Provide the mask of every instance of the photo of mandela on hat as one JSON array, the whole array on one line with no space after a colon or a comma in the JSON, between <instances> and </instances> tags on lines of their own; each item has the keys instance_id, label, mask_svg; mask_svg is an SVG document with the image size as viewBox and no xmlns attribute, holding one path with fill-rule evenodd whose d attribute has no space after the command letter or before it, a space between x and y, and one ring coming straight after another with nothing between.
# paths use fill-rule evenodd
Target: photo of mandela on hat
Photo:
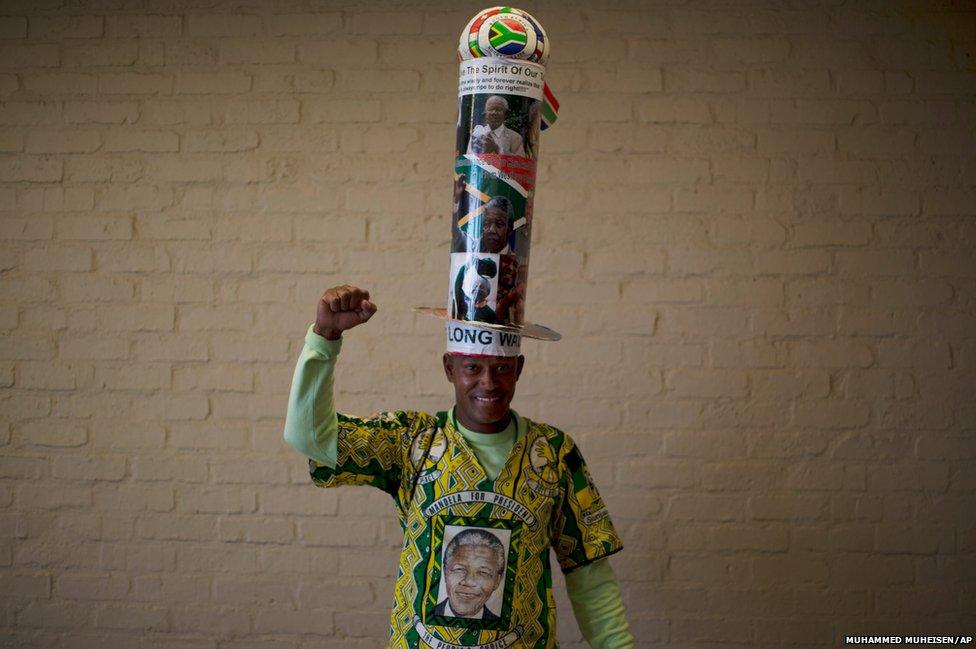
<instances>
[{"instance_id":1,"label":"photo of mandela on hat","mask_svg":"<svg viewBox=\"0 0 976 649\"><path fill-rule=\"evenodd\" d=\"M555 102L544 81L548 45L540 26L510 8L496 8L479 14L478 20L490 20L499 13L507 30L487 30L473 22L462 34L459 48L460 68L451 227L449 277L446 308L419 307L415 310L447 320L447 352L472 355L518 356L522 337L552 341L562 336L545 326L524 322L540 129L555 121ZM519 46L519 26L531 26L532 38Z\"/></svg>"}]
</instances>

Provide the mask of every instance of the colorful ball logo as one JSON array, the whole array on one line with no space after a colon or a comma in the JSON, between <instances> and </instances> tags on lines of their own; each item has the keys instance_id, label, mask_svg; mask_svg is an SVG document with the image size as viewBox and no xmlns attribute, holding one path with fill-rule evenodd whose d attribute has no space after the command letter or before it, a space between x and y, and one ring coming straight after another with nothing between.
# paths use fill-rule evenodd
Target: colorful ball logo
<instances>
[{"instance_id":1,"label":"colorful ball logo","mask_svg":"<svg viewBox=\"0 0 976 649\"><path fill-rule=\"evenodd\" d=\"M544 31L536 20L528 13L518 9L509 7L494 7L483 11L473 17L461 34L459 41L459 57L463 60L482 57L499 57L519 59L545 64L549 54L548 41Z\"/></svg>"},{"instance_id":2,"label":"colorful ball logo","mask_svg":"<svg viewBox=\"0 0 976 649\"><path fill-rule=\"evenodd\" d=\"M491 23L488 33L488 40L492 48L499 53L508 56L517 56L526 49L528 38L525 26L511 18L503 18Z\"/></svg>"}]
</instances>

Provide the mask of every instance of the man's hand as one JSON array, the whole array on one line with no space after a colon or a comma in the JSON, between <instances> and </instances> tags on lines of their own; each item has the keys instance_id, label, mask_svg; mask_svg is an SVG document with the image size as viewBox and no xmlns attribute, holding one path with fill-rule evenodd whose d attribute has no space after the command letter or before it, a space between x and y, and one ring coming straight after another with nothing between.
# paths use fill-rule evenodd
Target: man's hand
<instances>
[{"instance_id":1,"label":"man's hand","mask_svg":"<svg viewBox=\"0 0 976 649\"><path fill-rule=\"evenodd\" d=\"M364 323L370 319L377 311L377 306L368 300L370 296L368 291L349 285L343 285L328 289L320 299L317 306L316 321L312 331L330 340L335 340L341 337L342 332Z\"/></svg>"},{"instance_id":2,"label":"man's hand","mask_svg":"<svg viewBox=\"0 0 976 649\"><path fill-rule=\"evenodd\" d=\"M459 204L464 195L465 189L466 177L464 174L460 174L455 180L454 184L453 201L455 205Z\"/></svg>"},{"instance_id":3,"label":"man's hand","mask_svg":"<svg viewBox=\"0 0 976 649\"><path fill-rule=\"evenodd\" d=\"M500 153L498 145L489 132L486 135L476 136L472 148L476 153L487 154L496 154Z\"/></svg>"}]
</instances>

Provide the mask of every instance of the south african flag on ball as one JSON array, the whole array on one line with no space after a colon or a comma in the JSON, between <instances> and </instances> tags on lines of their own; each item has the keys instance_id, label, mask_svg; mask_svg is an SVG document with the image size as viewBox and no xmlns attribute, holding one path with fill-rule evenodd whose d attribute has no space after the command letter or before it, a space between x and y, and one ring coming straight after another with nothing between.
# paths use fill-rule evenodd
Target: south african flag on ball
<instances>
[{"instance_id":1,"label":"south african flag on ball","mask_svg":"<svg viewBox=\"0 0 976 649\"><path fill-rule=\"evenodd\" d=\"M549 54L548 40L544 31L537 21L526 12L512 7L494 7L481 12L472 19L462 33L459 44L459 55L462 60L483 57L501 57L519 59L545 64Z\"/></svg>"}]
</instances>

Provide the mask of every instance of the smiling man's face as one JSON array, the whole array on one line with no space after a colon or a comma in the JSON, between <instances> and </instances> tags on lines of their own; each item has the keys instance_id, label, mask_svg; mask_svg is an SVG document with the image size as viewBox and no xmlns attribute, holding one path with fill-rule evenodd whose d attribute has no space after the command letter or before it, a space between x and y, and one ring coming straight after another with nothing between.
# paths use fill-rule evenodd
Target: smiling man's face
<instances>
[{"instance_id":1,"label":"smiling man's face","mask_svg":"<svg viewBox=\"0 0 976 649\"><path fill-rule=\"evenodd\" d=\"M494 253L500 253L508 243L509 233L509 221L508 214L504 211L496 207L487 208L482 216L482 232L481 247L483 252Z\"/></svg>"},{"instance_id":2,"label":"smiling man's face","mask_svg":"<svg viewBox=\"0 0 976 649\"><path fill-rule=\"evenodd\" d=\"M450 560L445 567L446 586L451 609L456 616L463 617L477 616L491 595L500 585L502 574L502 566L498 566L497 555L491 548L484 546L464 546L456 548Z\"/></svg>"},{"instance_id":3,"label":"smiling man's face","mask_svg":"<svg viewBox=\"0 0 976 649\"><path fill-rule=\"evenodd\" d=\"M443 358L444 367L447 378L454 385L456 402L455 413L460 423L470 430L483 433L493 433L503 431L509 423L509 409L524 362L524 357L484 356L445 354Z\"/></svg>"},{"instance_id":4,"label":"smiling man's face","mask_svg":"<svg viewBox=\"0 0 976 649\"><path fill-rule=\"evenodd\" d=\"M504 98L492 96L486 102L484 112L487 124L492 130L496 129L504 123L507 112Z\"/></svg>"}]
</instances>

